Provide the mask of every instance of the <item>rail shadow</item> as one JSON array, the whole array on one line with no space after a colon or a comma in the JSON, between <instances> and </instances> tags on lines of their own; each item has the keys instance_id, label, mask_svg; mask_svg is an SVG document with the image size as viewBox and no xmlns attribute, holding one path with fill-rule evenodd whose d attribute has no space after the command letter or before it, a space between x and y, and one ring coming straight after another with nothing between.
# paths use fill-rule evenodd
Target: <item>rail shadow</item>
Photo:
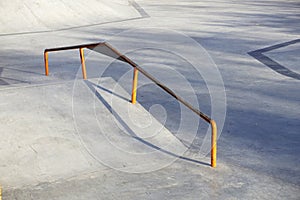
<instances>
[{"instance_id":1,"label":"rail shadow","mask_svg":"<svg viewBox=\"0 0 300 200\"><path fill-rule=\"evenodd\" d=\"M93 83L88 80L84 80L84 82L90 90L97 98L100 102L104 104L104 105L108 110L109 112L113 114L115 118L124 128L132 137L134 139L152 148L170 156L172 156L182 160L194 163L203 165L210 166L210 164L197 160L183 156L175 154L175 153L168 151L157 146L137 136L135 133L124 121L117 113L101 95L95 88L96 87L106 92L108 92L119 97L121 96L119 95L114 93L107 89L97 85ZM124 97L120 97L123 98L124 100Z\"/></svg>"}]
</instances>

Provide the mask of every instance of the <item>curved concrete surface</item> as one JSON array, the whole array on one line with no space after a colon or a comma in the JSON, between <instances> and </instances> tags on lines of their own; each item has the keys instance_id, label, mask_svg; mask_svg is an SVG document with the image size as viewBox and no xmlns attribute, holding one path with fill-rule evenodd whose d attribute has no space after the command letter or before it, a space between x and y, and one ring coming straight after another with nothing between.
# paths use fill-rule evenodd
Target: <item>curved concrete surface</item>
<instances>
[{"instance_id":1,"label":"curved concrete surface","mask_svg":"<svg viewBox=\"0 0 300 200\"><path fill-rule=\"evenodd\" d=\"M299 80L279 74L247 54L249 52L299 39L299 0L237 0L233 1L223 0L195 0L183 1L139 0L135 1L152 17L144 18L134 5L122 0L97 0L80 1L83 6L72 5L65 0L43 1L18 1L0 0L0 7L0 150L0 182L3 200L28 199L82 200L87 199L121 199L125 200L156 199L192 200L207 199L300 199L300 123L300 103ZM168 166L153 172L136 174L112 169L95 160L97 156L93 151L87 152L80 141L76 128L80 129L82 134L91 134L93 140L87 141L88 137L83 138L86 145L96 144L104 132L114 142L130 151L137 150L141 153L146 150L154 150L123 133L117 123L113 124L107 108L111 105L106 91L98 87L94 92L98 92L105 101L93 101L91 105L97 104L97 112L86 110L87 96L93 94L80 78L78 82L79 90L77 101L80 127L75 127L72 109L72 98L73 82L80 67L79 51L71 51L49 54L50 76L44 76L43 50L47 48L97 42L129 29L142 28L139 34L149 35L147 41L157 44L165 38L171 38L169 34L159 31L150 31L144 27L166 28L178 31L195 40L205 48L220 70L226 89L227 103L227 114L225 124L218 141L218 166L214 169L202 164L197 164L181 159ZM210 103L210 93L204 91L205 83L182 62L178 62L171 57L149 50L149 54L144 51L138 51L149 63L170 65L182 72L193 85L201 109ZM175 134L179 120L178 105L153 86L141 87L137 101L146 109L158 103L164 106L168 112L167 124ZM127 70L119 61L110 66L112 60L103 56L95 58L86 50L86 65L89 79L97 77L97 70L108 66L105 76L110 77L115 81ZM265 55L291 70L298 72L299 54L299 45L290 45L269 53ZM121 84L126 93L112 102L119 119L127 119L125 114L115 103L126 105L131 88L131 79ZM207 129L202 123L196 138L191 145L186 157L197 159L203 141L203 134ZM115 156L109 152L104 157L120 168L133 169L135 158ZM145 167L156 166L169 158L154 155L143 161ZM174 150L172 145L167 150L180 153L181 143L168 132L160 138L176 144L180 148ZM89 121L91 113L86 111L91 111L106 124L110 131L99 131L98 122ZM121 44L125 41L144 43L135 36L122 35L115 41ZM176 43L172 48L180 48L196 57L186 43ZM172 88L182 89L177 82L164 79L163 82ZM67 28L98 22L102 25L81 27L77 29ZM161 146L162 140L151 137L149 142ZM112 82L111 78L105 78L101 86ZM9 34L27 31L35 34ZM153 67L153 72L157 74L162 71ZM145 140L152 136L150 128ZM205 157L202 161L209 164L209 158ZM139 76L139 84L142 84L143 76ZM52 14L54 21L47 23ZM42 12L40 8L53 8ZM98 145L95 150L100 149L106 147ZM125 20L137 17L139 20ZM148 113L143 111L145 120ZM55 5L59 5L61 9L55 9ZM121 141L129 141L128 146ZM88 19L85 14L89 8ZM129 120L125 124L133 125ZM92 9L87 2L93 4Z\"/></svg>"},{"instance_id":2,"label":"curved concrete surface","mask_svg":"<svg viewBox=\"0 0 300 200\"><path fill-rule=\"evenodd\" d=\"M124 20L126 19L140 17L139 13L136 10L127 0L110 1L108 0L91 0L79 1L57 0L50 1L46 0L29 0L25 1L21 0L2 0L0 3L0 10L1 16L6 16L0 18L0 34L11 34L29 32L52 31L60 29L66 29L74 27L86 26L119 20Z\"/></svg>"}]
</instances>

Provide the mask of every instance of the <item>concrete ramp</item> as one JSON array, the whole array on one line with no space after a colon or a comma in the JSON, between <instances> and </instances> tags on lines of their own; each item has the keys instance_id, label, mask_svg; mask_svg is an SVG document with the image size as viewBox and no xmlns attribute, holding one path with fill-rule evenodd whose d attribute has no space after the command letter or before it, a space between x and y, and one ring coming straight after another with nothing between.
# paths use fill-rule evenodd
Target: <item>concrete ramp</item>
<instances>
[{"instance_id":1,"label":"concrete ramp","mask_svg":"<svg viewBox=\"0 0 300 200\"><path fill-rule=\"evenodd\" d=\"M92 80L84 81L88 90L83 88L82 81L77 82L74 88L73 109L78 133L81 138L83 143L92 155L100 162L113 168L123 171L137 173L153 171L169 165L180 156L184 154L187 149L178 139L146 110L138 103L134 105L130 103L130 94L123 89L117 82L110 78L101 78ZM84 104L86 105L84 108L79 106Z\"/></svg>"},{"instance_id":2,"label":"concrete ramp","mask_svg":"<svg viewBox=\"0 0 300 200\"><path fill-rule=\"evenodd\" d=\"M140 17L139 13L129 1L125 0L115 0L111 1L107 0L93 0L77 1L55 0L50 1L44 0L0 0L0 34L11 34L32 32L51 31L61 29L65 29L77 27L86 26L104 23L123 20Z\"/></svg>"},{"instance_id":3,"label":"concrete ramp","mask_svg":"<svg viewBox=\"0 0 300 200\"><path fill-rule=\"evenodd\" d=\"M58 84L16 88L12 89L5 89L1 90L0 102L6 102L0 104L1 111L0 116L1 129L0 152L0 181L3 187L19 187L66 179L81 174L104 170L108 167L127 172L147 172L156 170L170 164L186 151L185 146L146 110L140 104L132 105L129 101L129 94L111 78L101 78L101 79L85 81L80 79L74 82L67 82Z\"/></svg>"}]
</instances>

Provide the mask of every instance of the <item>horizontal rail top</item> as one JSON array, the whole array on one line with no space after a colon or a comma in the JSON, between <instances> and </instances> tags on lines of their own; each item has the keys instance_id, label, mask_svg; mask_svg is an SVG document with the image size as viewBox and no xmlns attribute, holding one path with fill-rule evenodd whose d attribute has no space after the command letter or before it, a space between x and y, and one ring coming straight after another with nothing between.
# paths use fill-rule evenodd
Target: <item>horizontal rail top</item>
<instances>
[{"instance_id":1,"label":"horizontal rail top","mask_svg":"<svg viewBox=\"0 0 300 200\"><path fill-rule=\"evenodd\" d=\"M161 88L176 99L203 119L210 124L212 119L205 114L203 113L199 110L195 108L189 103L179 96L169 88L163 84L150 74L140 67L134 62L126 56L124 55L116 49L106 42L100 42L98 43L94 43L78 45L62 47L53 48L45 49L45 53L53 51L58 51L76 49L88 48L92 49L100 45L100 46L104 46L108 47L111 51L115 53L118 59L129 64L133 67L137 69L144 75L151 80L158 86ZM105 52L96 51L99 53L107 55ZM108 55L108 56L113 57L113 56Z\"/></svg>"},{"instance_id":2,"label":"horizontal rail top","mask_svg":"<svg viewBox=\"0 0 300 200\"><path fill-rule=\"evenodd\" d=\"M44 52L51 52L55 51L70 50L74 49L87 48L93 48L99 45L103 45L104 43L105 42L101 42L97 43L94 43L86 44L71 46L61 47L53 48L45 49Z\"/></svg>"},{"instance_id":3,"label":"horizontal rail top","mask_svg":"<svg viewBox=\"0 0 300 200\"><path fill-rule=\"evenodd\" d=\"M173 91L158 80L153 76L146 71L137 64L106 42L101 42L97 43L86 44L71 46L46 49L44 49L45 73L47 77L49 73L48 62L48 52L67 50L75 49L79 49L81 62L82 66L83 79L86 79L85 59L84 58L83 48L87 48L95 51L103 55L118 59L131 65L134 69L133 89L132 92L132 103L134 104L136 100L137 76L138 72L140 72L152 81L158 86L162 89L180 102L184 105L189 109L195 113L201 118L211 125L212 136L211 139L211 166L216 168L217 146L217 126L214 120L199 110L193 107L190 103L186 101L181 97L179 96ZM100 48L96 48L97 46L101 46Z\"/></svg>"}]
</instances>

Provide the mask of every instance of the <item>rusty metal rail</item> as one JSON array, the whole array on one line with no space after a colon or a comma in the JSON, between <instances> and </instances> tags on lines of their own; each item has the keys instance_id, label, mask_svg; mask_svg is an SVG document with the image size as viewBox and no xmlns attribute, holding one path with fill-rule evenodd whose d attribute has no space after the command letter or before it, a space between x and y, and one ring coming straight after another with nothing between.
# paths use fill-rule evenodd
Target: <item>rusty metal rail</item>
<instances>
[{"instance_id":1,"label":"rusty metal rail","mask_svg":"<svg viewBox=\"0 0 300 200\"><path fill-rule=\"evenodd\" d=\"M44 53L45 71L45 75L47 76L49 75L48 52L53 52L57 51L70 50L79 49L80 56L81 60L82 68L83 79L87 79L86 72L85 62L84 55L84 48L93 48L99 45L103 44L105 43L94 43L90 44L87 44L71 46L63 47L54 48L46 49L45 48Z\"/></svg>"},{"instance_id":2,"label":"rusty metal rail","mask_svg":"<svg viewBox=\"0 0 300 200\"><path fill-rule=\"evenodd\" d=\"M140 67L130 59L106 42L99 42L101 43L96 43L79 45L63 47L53 48L44 50L45 74L47 76L49 75L48 52L60 51L65 50L79 49L82 71L83 79L87 79L85 61L83 48L87 48L92 49L98 46L102 46L108 49L116 55L111 57L117 58L130 65L134 68L131 99L132 104L136 103L137 88L138 82L138 72L140 72L152 81L166 92L172 96L208 123L210 124L211 128L211 167L216 167L217 151L217 126L215 121L205 114L199 110L195 108L181 97L177 95L169 88L159 81L157 79ZM107 52L96 51L107 55Z\"/></svg>"}]
</instances>

